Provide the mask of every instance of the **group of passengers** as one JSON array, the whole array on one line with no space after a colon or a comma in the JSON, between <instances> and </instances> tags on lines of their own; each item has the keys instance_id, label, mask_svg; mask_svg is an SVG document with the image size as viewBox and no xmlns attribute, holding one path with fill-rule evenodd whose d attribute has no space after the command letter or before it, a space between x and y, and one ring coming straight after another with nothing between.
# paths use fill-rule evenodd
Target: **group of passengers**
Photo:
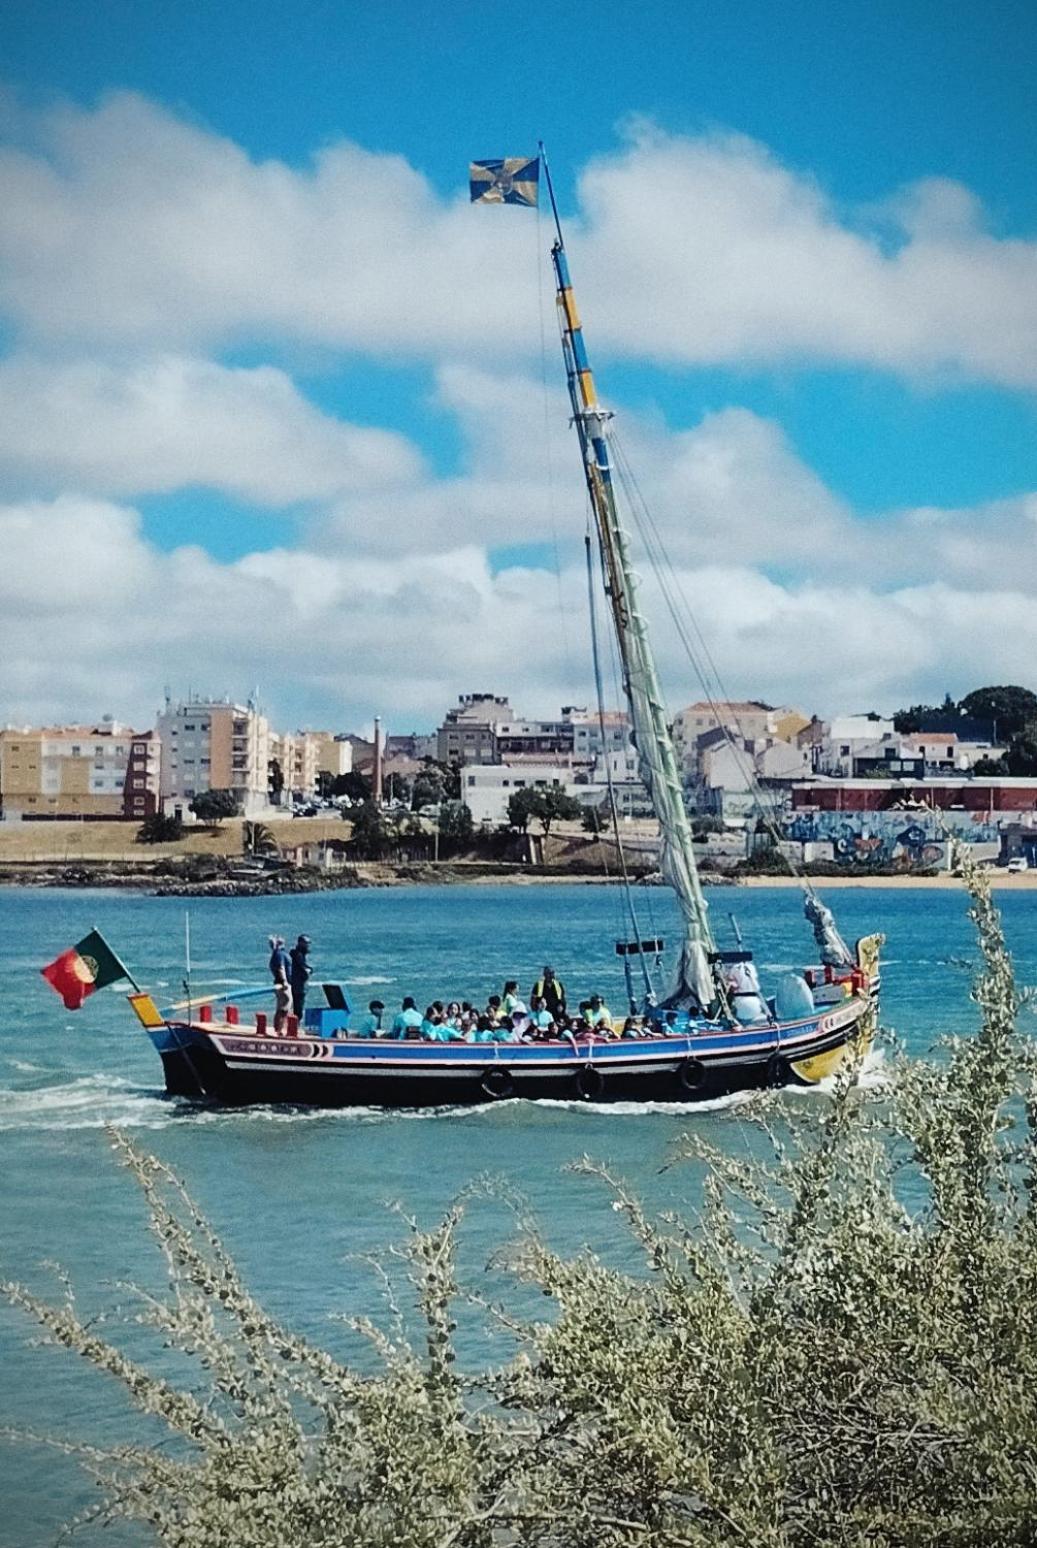
<instances>
[{"instance_id":1,"label":"group of passengers","mask_svg":"<svg viewBox=\"0 0 1037 1548\"><path fill-rule=\"evenodd\" d=\"M527 1002L520 998L518 980L506 980L500 994L490 994L484 1008L467 1001L431 1002L422 1014L413 996L404 997L400 1010L387 1023L384 1002L373 999L366 1015L350 1028L349 1036L420 1040L433 1042L508 1043L596 1037L647 1037L656 1031L643 1017L631 1016L618 1024L600 994L594 993L571 1014L567 1008L565 986L548 965L532 988Z\"/></svg>"}]
</instances>

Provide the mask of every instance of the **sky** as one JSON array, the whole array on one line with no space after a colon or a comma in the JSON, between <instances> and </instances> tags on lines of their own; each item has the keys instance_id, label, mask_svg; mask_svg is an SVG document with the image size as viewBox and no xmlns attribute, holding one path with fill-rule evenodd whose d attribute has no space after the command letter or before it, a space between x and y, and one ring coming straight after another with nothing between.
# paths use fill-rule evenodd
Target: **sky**
<instances>
[{"instance_id":1,"label":"sky","mask_svg":"<svg viewBox=\"0 0 1037 1548\"><path fill-rule=\"evenodd\" d=\"M116 717L149 725L164 692L259 697L279 727L429 729L461 692L508 693L518 713L547 716L593 695L583 554L586 503L564 389L550 277L548 212L468 204L468 160L548 148L589 352L620 443L725 693L826 712L893 708L1000 681L1034 685L1037 654L1037 10L1021 0L828 0L783 7L757 0L564 7L258 0L9 0L0 11L0 725ZM642 589L672 710L701 696L702 688L645 564Z\"/></svg>"}]
</instances>

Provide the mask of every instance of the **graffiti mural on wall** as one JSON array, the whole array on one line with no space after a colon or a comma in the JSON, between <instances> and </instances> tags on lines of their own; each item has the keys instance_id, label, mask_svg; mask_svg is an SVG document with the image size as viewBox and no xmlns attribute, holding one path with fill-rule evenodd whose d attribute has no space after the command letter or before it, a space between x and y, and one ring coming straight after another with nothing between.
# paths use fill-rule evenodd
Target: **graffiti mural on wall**
<instances>
[{"instance_id":1,"label":"graffiti mural on wall","mask_svg":"<svg viewBox=\"0 0 1037 1548\"><path fill-rule=\"evenodd\" d=\"M785 824L787 838L800 842L831 843L835 860L847 863L898 864L906 866L935 866L944 861L946 845L935 816L925 812L886 811L858 815L836 812L799 812ZM950 827L960 829L964 827L971 842L997 842L999 834L996 823L972 820L971 813L967 824L955 820L956 814L942 814Z\"/></svg>"}]
</instances>

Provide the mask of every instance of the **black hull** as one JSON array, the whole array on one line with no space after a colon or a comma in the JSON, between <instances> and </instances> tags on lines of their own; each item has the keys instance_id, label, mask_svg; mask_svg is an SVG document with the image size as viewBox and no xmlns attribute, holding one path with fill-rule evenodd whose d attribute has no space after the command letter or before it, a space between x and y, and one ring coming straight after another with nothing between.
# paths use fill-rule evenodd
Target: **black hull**
<instances>
[{"instance_id":1,"label":"black hull","mask_svg":"<svg viewBox=\"0 0 1037 1548\"><path fill-rule=\"evenodd\" d=\"M190 1053L169 1050L162 1055L169 1094L207 1099L226 1106L267 1105L321 1107L331 1109L360 1106L409 1109L480 1105L512 1098L564 1101L576 1100L603 1104L627 1102L678 1103L713 1101L736 1092L812 1083L798 1078L792 1061L772 1052L765 1058L704 1063L685 1059L676 1068L611 1070L581 1068L539 1076L530 1074L515 1078L495 1063L453 1074L428 1076L413 1070L405 1074L330 1072L309 1069L243 1070L230 1067L208 1050L192 1049Z\"/></svg>"}]
</instances>

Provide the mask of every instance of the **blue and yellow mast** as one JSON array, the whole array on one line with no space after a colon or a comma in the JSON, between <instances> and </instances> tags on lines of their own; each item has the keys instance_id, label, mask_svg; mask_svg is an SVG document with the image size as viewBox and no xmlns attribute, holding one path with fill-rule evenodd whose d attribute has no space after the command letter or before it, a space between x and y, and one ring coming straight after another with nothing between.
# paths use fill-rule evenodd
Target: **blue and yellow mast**
<instances>
[{"instance_id":1,"label":"blue and yellow mast","mask_svg":"<svg viewBox=\"0 0 1037 1548\"><path fill-rule=\"evenodd\" d=\"M638 606L636 573L631 562L628 536L618 516L609 439L610 414L599 402L572 285L561 225L543 143L539 147L556 233L552 253L562 345L573 417L580 441L585 478L595 522L642 774L661 828L661 872L676 894L684 920L684 940L677 975L669 997L672 1002L690 1001L706 1008L726 998L716 973L716 950L696 864L679 763L669 726L645 619Z\"/></svg>"}]
</instances>

